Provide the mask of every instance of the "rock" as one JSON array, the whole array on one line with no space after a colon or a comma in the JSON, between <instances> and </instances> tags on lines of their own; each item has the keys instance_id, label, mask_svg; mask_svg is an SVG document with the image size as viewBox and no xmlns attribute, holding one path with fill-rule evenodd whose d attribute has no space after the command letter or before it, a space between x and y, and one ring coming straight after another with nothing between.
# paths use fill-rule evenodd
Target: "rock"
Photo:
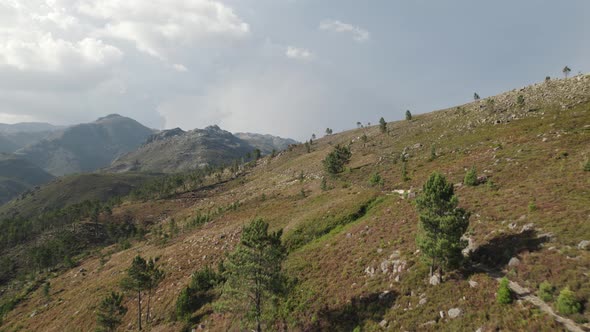
<instances>
[{"instance_id":1,"label":"rock","mask_svg":"<svg viewBox=\"0 0 590 332\"><path fill-rule=\"evenodd\" d=\"M427 303L427 299L426 298L422 298L421 300L420 298L419 305L423 305Z\"/></svg>"},{"instance_id":2,"label":"rock","mask_svg":"<svg viewBox=\"0 0 590 332\"><path fill-rule=\"evenodd\" d=\"M375 268L370 266L368 266L365 270L364 272L370 277L373 277L375 273Z\"/></svg>"},{"instance_id":3,"label":"rock","mask_svg":"<svg viewBox=\"0 0 590 332\"><path fill-rule=\"evenodd\" d=\"M440 275L436 274L434 274L430 279L429 281L430 285L431 285L435 286L440 284L441 280L441 279Z\"/></svg>"},{"instance_id":4,"label":"rock","mask_svg":"<svg viewBox=\"0 0 590 332\"><path fill-rule=\"evenodd\" d=\"M473 280L469 280L469 284L471 288L474 288L478 286L478 282L477 282Z\"/></svg>"},{"instance_id":5,"label":"rock","mask_svg":"<svg viewBox=\"0 0 590 332\"><path fill-rule=\"evenodd\" d=\"M382 320L379 324L380 327L382 328L386 328L388 325L388 321L384 319L385 320Z\"/></svg>"},{"instance_id":6,"label":"rock","mask_svg":"<svg viewBox=\"0 0 590 332\"><path fill-rule=\"evenodd\" d=\"M519 265L520 265L520 260L516 257L512 257L508 263L508 266L515 267Z\"/></svg>"},{"instance_id":7,"label":"rock","mask_svg":"<svg viewBox=\"0 0 590 332\"><path fill-rule=\"evenodd\" d=\"M453 308L449 310L448 309L448 314L449 318L453 319L458 317L462 314L462 310L458 308Z\"/></svg>"},{"instance_id":8,"label":"rock","mask_svg":"<svg viewBox=\"0 0 590 332\"><path fill-rule=\"evenodd\" d=\"M511 229L512 229L516 228L517 224L515 223L510 223L508 227Z\"/></svg>"},{"instance_id":9,"label":"rock","mask_svg":"<svg viewBox=\"0 0 590 332\"><path fill-rule=\"evenodd\" d=\"M528 223L522 227L521 232L521 233L533 230L534 228L534 224L532 223Z\"/></svg>"},{"instance_id":10,"label":"rock","mask_svg":"<svg viewBox=\"0 0 590 332\"><path fill-rule=\"evenodd\" d=\"M347 233L346 236L346 238L351 238L352 236L352 234L351 233Z\"/></svg>"},{"instance_id":11,"label":"rock","mask_svg":"<svg viewBox=\"0 0 590 332\"><path fill-rule=\"evenodd\" d=\"M435 325L436 323L436 321L432 320L430 321L429 321L425 323L421 324L421 327L425 327Z\"/></svg>"},{"instance_id":12,"label":"rock","mask_svg":"<svg viewBox=\"0 0 590 332\"><path fill-rule=\"evenodd\" d=\"M381 272L385 274L386 273L389 271L389 266L390 264L388 260L384 260L380 265Z\"/></svg>"},{"instance_id":13,"label":"rock","mask_svg":"<svg viewBox=\"0 0 590 332\"><path fill-rule=\"evenodd\" d=\"M579 248L577 249L584 250L588 249L590 245L590 241L586 240L584 240L580 242L577 247Z\"/></svg>"},{"instance_id":14,"label":"rock","mask_svg":"<svg viewBox=\"0 0 590 332\"><path fill-rule=\"evenodd\" d=\"M385 291L378 295L379 300L383 300L392 295L390 291Z\"/></svg>"},{"instance_id":15,"label":"rock","mask_svg":"<svg viewBox=\"0 0 590 332\"><path fill-rule=\"evenodd\" d=\"M441 318L444 318L444 311L440 311L439 314Z\"/></svg>"}]
</instances>

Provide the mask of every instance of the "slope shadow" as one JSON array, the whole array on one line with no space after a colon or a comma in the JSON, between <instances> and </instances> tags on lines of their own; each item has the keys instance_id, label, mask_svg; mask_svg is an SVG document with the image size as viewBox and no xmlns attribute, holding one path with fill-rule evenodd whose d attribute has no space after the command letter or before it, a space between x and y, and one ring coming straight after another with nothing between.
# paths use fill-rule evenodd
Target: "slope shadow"
<instances>
[{"instance_id":1,"label":"slope shadow","mask_svg":"<svg viewBox=\"0 0 590 332\"><path fill-rule=\"evenodd\" d=\"M390 309L398 296L393 290L388 293L373 293L352 298L350 302L338 308L320 310L318 323L313 329L313 331L353 331L357 326L361 325L364 321L371 320L378 323L382 320L388 309Z\"/></svg>"},{"instance_id":2,"label":"slope shadow","mask_svg":"<svg viewBox=\"0 0 590 332\"><path fill-rule=\"evenodd\" d=\"M506 266L509 262L511 258L523 252L531 252L541 250L542 244L550 240L549 236L538 236L537 232L533 230L529 230L516 234L508 234L499 236L491 240L487 243L479 247L470 254L470 259L473 265L482 264L492 268L500 269Z\"/></svg>"}]
</instances>

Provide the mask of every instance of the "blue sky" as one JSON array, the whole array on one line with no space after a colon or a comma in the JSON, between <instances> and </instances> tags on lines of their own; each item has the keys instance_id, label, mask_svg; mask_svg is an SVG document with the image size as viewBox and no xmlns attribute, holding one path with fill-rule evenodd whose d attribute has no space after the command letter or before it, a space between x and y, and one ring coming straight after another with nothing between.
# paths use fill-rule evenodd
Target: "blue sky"
<instances>
[{"instance_id":1,"label":"blue sky","mask_svg":"<svg viewBox=\"0 0 590 332\"><path fill-rule=\"evenodd\" d=\"M545 76L560 77L563 66L568 65L574 73L590 71L590 2L585 0L557 1L530 0L510 1L457 1L259 0L156 0L150 1L84 0L0 0L0 122L45 121L60 124L87 122L109 113L121 113L155 128L181 127L187 129L216 124L231 131L251 131L304 139L329 127L337 131L355 127L357 121L375 123L382 116L389 121L401 119L406 108L417 114L467 102L476 91L483 97L543 80Z\"/></svg>"}]
</instances>

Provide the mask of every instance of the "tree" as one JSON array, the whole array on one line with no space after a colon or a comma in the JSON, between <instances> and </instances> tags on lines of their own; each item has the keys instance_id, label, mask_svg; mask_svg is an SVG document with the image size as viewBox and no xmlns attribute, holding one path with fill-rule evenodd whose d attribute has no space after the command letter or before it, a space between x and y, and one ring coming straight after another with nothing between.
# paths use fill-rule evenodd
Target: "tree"
<instances>
[{"instance_id":1,"label":"tree","mask_svg":"<svg viewBox=\"0 0 590 332\"><path fill-rule=\"evenodd\" d=\"M349 162L352 155L350 150L347 146L343 146L337 145L332 152L329 153L323 161L323 164L326 171L331 174L336 174L341 173L344 169L345 164Z\"/></svg>"},{"instance_id":2,"label":"tree","mask_svg":"<svg viewBox=\"0 0 590 332\"><path fill-rule=\"evenodd\" d=\"M261 158L261 150L257 148L255 150L254 148L253 155L255 160L257 160Z\"/></svg>"},{"instance_id":3,"label":"tree","mask_svg":"<svg viewBox=\"0 0 590 332\"><path fill-rule=\"evenodd\" d=\"M409 121L412 120L412 115L410 111L411 110L406 110L405 117L405 119Z\"/></svg>"},{"instance_id":4,"label":"tree","mask_svg":"<svg viewBox=\"0 0 590 332\"><path fill-rule=\"evenodd\" d=\"M234 313L242 316L242 321L250 324L254 323L256 331L262 331L263 316L273 301L280 297L284 290L284 282L285 278L282 273L282 263L286 255L286 250L281 242L282 230L272 233L267 232L269 225L261 219L255 219L248 226L244 227L240 241L236 248L229 256L225 265L226 270L224 274L226 278L223 295L226 307Z\"/></svg>"},{"instance_id":5,"label":"tree","mask_svg":"<svg viewBox=\"0 0 590 332\"><path fill-rule=\"evenodd\" d=\"M315 140L316 138L316 134L314 134L316 133L312 134L312 139Z\"/></svg>"},{"instance_id":6,"label":"tree","mask_svg":"<svg viewBox=\"0 0 590 332\"><path fill-rule=\"evenodd\" d=\"M521 107L523 107L525 104L525 99L523 95L519 95L517 98L517 105Z\"/></svg>"},{"instance_id":7,"label":"tree","mask_svg":"<svg viewBox=\"0 0 590 332\"><path fill-rule=\"evenodd\" d=\"M466 173L464 179L464 184L470 186L476 186L478 183L477 176L477 172L475 166L472 166Z\"/></svg>"},{"instance_id":8,"label":"tree","mask_svg":"<svg viewBox=\"0 0 590 332\"><path fill-rule=\"evenodd\" d=\"M569 74L571 71L571 69L567 66L565 66L562 71L566 79L568 78Z\"/></svg>"},{"instance_id":9,"label":"tree","mask_svg":"<svg viewBox=\"0 0 590 332\"><path fill-rule=\"evenodd\" d=\"M384 133L387 131L387 123L382 116L379 121L379 127L381 132Z\"/></svg>"},{"instance_id":10,"label":"tree","mask_svg":"<svg viewBox=\"0 0 590 332\"><path fill-rule=\"evenodd\" d=\"M462 259L462 251L467 245L466 241L461 239L469 224L469 213L458 207L458 200L454 193L453 184L448 182L442 174L434 172L423 186L423 191L416 199L416 204L419 215L419 232L417 239L418 246L425 255L431 259L431 276L435 269L450 268L457 267Z\"/></svg>"},{"instance_id":11,"label":"tree","mask_svg":"<svg viewBox=\"0 0 590 332\"><path fill-rule=\"evenodd\" d=\"M357 122L357 124L356 122L357 128L361 128L362 124L361 122Z\"/></svg>"},{"instance_id":12,"label":"tree","mask_svg":"<svg viewBox=\"0 0 590 332\"><path fill-rule=\"evenodd\" d=\"M164 272L157 267L155 259L150 259L147 261L146 272L148 277L146 287L148 294L148 299L146 313L146 321L149 323L151 319L150 312L151 300L153 292L158 285L164 278Z\"/></svg>"},{"instance_id":13,"label":"tree","mask_svg":"<svg viewBox=\"0 0 590 332\"><path fill-rule=\"evenodd\" d=\"M328 135L331 135L333 132L334 131L330 128L326 128L325 132L327 136Z\"/></svg>"},{"instance_id":14,"label":"tree","mask_svg":"<svg viewBox=\"0 0 590 332\"><path fill-rule=\"evenodd\" d=\"M123 298L123 294L112 292L102 300L98 307L97 315L98 331L110 332L115 331L117 327L121 324L122 318L128 310L122 303Z\"/></svg>"},{"instance_id":15,"label":"tree","mask_svg":"<svg viewBox=\"0 0 590 332\"><path fill-rule=\"evenodd\" d=\"M480 99L480 95L479 97L478 93L474 93L473 98L475 101L481 100Z\"/></svg>"},{"instance_id":16,"label":"tree","mask_svg":"<svg viewBox=\"0 0 590 332\"><path fill-rule=\"evenodd\" d=\"M150 277L148 271L148 265L145 259L138 255L133 260L131 265L127 271L127 276L123 279L122 283L122 287L127 290L131 291L136 292L137 296L138 312L138 329L142 331L142 316L141 297L142 293L147 287L149 283Z\"/></svg>"},{"instance_id":17,"label":"tree","mask_svg":"<svg viewBox=\"0 0 590 332\"><path fill-rule=\"evenodd\" d=\"M214 298L212 290L218 285L224 281L221 272L223 271L220 267L219 272L212 271L214 270L207 266L206 267L194 273L192 276L190 284L182 291L177 299L176 306L176 315L178 319L187 320L189 319L192 313Z\"/></svg>"}]
</instances>

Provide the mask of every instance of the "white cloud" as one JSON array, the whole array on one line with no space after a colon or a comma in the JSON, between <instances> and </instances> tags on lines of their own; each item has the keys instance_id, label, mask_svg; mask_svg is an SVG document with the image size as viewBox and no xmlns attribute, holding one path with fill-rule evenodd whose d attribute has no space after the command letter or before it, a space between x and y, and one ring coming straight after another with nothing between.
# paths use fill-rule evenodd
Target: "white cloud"
<instances>
[{"instance_id":1,"label":"white cloud","mask_svg":"<svg viewBox=\"0 0 590 332\"><path fill-rule=\"evenodd\" d=\"M310 51L306 49L302 48L298 48L293 46L288 46L286 50L285 54L288 58L307 61L311 60L314 58L314 54Z\"/></svg>"},{"instance_id":2,"label":"white cloud","mask_svg":"<svg viewBox=\"0 0 590 332\"><path fill-rule=\"evenodd\" d=\"M370 37L370 32L360 27L356 26L336 20L324 20L319 24L319 29L325 31L331 31L341 33L348 33L352 34L353 39L358 42L362 42L367 41Z\"/></svg>"},{"instance_id":3,"label":"white cloud","mask_svg":"<svg viewBox=\"0 0 590 332\"><path fill-rule=\"evenodd\" d=\"M187 72L188 70L189 69L185 66L181 64L173 64L172 66L176 71L181 72Z\"/></svg>"},{"instance_id":4,"label":"white cloud","mask_svg":"<svg viewBox=\"0 0 590 332\"><path fill-rule=\"evenodd\" d=\"M214 0L128 0L124 1L116 0L92 0L79 2L78 10L82 13L96 19L104 20L105 24L97 33L101 36L107 36L133 42L140 51L163 60L168 60L170 53L174 52L180 46L191 46L203 41L214 42L221 38L241 38L247 35L250 31L249 25L241 20L234 12L232 8Z\"/></svg>"}]
</instances>

